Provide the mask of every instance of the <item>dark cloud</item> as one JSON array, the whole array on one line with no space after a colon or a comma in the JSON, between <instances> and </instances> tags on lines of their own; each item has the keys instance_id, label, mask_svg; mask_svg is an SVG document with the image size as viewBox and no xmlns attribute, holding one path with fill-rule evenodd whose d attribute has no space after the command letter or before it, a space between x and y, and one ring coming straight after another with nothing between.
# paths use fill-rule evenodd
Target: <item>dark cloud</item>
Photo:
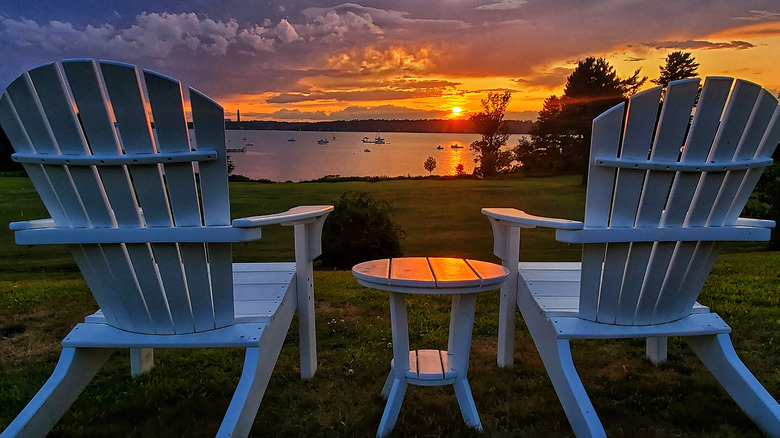
<instances>
[{"instance_id":1,"label":"dark cloud","mask_svg":"<svg viewBox=\"0 0 780 438\"><path fill-rule=\"evenodd\" d=\"M761 21L774 21L780 19L780 12L773 11L759 10L750 10L747 15L743 16L733 17L735 20L752 21L756 22Z\"/></svg>"},{"instance_id":2,"label":"dark cloud","mask_svg":"<svg viewBox=\"0 0 780 438\"><path fill-rule=\"evenodd\" d=\"M716 42L697 40L688 40L686 41L663 41L651 43L645 43L646 46L658 49L681 50L690 50L694 49L703 50L730 49L736 49L741 50L755 47L755 45L751 43L743 41Z\"/></svg>"},{"instance_id":3,"label":"dark cloud","mask_svg":"<svg viewBox=\"0 0 780 438\"><path fill-rule=\"evenodd\" d=\"M408 91L392 90L383 90L352 91L340 91L305 93L283 93L266 99L268 103L292 103L312 101L330 100L342 102L349 102L399 100L415 98L438 97L442 94L440 89Z\"/></svg>"}]
</instances>

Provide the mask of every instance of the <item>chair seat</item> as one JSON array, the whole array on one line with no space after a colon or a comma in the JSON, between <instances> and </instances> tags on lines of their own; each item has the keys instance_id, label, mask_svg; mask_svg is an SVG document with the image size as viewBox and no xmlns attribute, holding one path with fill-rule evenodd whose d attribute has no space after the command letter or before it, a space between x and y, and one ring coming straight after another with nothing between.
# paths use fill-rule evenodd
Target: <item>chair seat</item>
<instances>
[{"instance_id":1,"label":"chair seat","mask_svg":"<svg viewBox=\"0 0 780 438\"><path fill-rule=\"evenodd\" d=\"M579 302L581 262L519 262L519 270L521 277L519 281L525 280L527 286L538 307L545 317L577 317L579 313ZM711 312L708 307L696 302L691 313L698 314Z\"/></svg>"},{"instance_id":2,"label":"chair seat","mask_svg":"<svg viewBox=\"0 0 780 438\"><path fill-rule=\"evenodd\" d=\"M295 290L295 263L233 263L235 323L269 323L281 315L295 312L294 298ZM85 318L85 323L107 324L107 322L101 309Z\"/></svg>"}]
</instances>

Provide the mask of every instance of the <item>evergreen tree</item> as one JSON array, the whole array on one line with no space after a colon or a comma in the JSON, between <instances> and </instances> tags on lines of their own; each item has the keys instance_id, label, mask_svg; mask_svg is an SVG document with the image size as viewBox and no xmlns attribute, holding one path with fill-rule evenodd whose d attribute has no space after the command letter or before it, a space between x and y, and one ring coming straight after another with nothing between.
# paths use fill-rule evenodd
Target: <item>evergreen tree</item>
<instances>
[{"instance_id":1,"label":"evergreen tree","mask_svg":"<svg viewBox=\"0 0 780 438\"><path fill-rule=\"evenodd\" d=\"M672 81L694 77L698 74L697 70L699 65L690 52L675 51L667 55L666 62L664 66L659 67L660 73L659 78L651 81L654 83L665 86Z\"/></svg>"},{"instance_id":2,"label":"evergreen tree","mask_svg":"<svg viewBox=\"0 0 780 438\"><path fill-rule=\"evenodd\" d=\"M483 111L469 117L475 128L477 133L481 134L482 139L474 142L469 147L477 153L475 161L478 165L475 169L474 174L481 177L489 177L506 170L510 167L512 160L512 152L500 150L506 143L510 135L507 123L503 120L507 106L511 97L511 90L503 93L489 92L487 98L482 100Z\"/></svg>"},{"instance_id":3,"label":"evergreen tree","mask_svg":"<svg viewBox=\"0 0 780 438\"><path fill-rule=\"evenodd\" d=\"M637 91L646 81L646 77L639 78L640 68L627 78L620 78L612 66L603 58L589 57L579 62L577 67L567 79L562 97L552 96L546 99L537 123L532 132L532 138L528 143L519 145L515 150L516 159L528 163L532 158L530 154L539 153L551 160L562 160L562 163L541 163L548 171L580 171L583 176L583 185L587 180L587 161L591 137L593 119ZM540 164L537 156L536 165Z\"/></svg>"}]
</instances>

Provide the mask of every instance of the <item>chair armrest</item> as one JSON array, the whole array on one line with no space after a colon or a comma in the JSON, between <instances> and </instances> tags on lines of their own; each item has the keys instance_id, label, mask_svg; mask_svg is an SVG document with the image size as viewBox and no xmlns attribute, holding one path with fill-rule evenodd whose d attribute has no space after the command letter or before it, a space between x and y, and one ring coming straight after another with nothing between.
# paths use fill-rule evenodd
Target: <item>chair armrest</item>
<instances>
[{"instance_id":1,"label":"chair armrest","mask_svg":"<svg viewBox=\"0 0 780 438\"><path fill-rule=\"evenodd\" d=\"M285 212L273 214L248 217L236 219L232 221L232 226L238 228L248 228L274 224L286 225L286 226L315 221L319 218L328 214L335 208L329 205L315 205L313 206L300 206L292 208Z\"/></svg>"},{"instance_id":2,"label":"chair armrest","mask_svg":"<svg viewBox=\"0 0 780 438\"><path fill-rule=\"evenodd\" d=\"M583 222L562 219L543 217L531 215L521 210L510 208L484 208L480 211L485 215L496 220L507 222L507 225L525 228L533 228L539 226L559 229L572 230L579 230L583 228Z\"/></svg>"},{"instance_id":3,"label":"chair armrest","mask_svg":"<svg viewBox=\"0 0 780 438\"><path fill-rule=\"evenodd\" d=\"M737 226L753 227L766 228L773 228L776 226L776 222L772 220L758 219L747 218L739 217L736 221L734 225Z\"/></svg>"},{"instance_id":4,"label":"chair armrest","mask_svg":"<svg viewBox=\"0 0 780 438\"><path fill-rule=\"evenodd\" d=\"M27 221L11 222L9 225L9 229L13 231L26 230L40 229L45 228L55 228L56 225L53 219L49 218L50 219L43 219Z\"/></svg>"}]
</instances>

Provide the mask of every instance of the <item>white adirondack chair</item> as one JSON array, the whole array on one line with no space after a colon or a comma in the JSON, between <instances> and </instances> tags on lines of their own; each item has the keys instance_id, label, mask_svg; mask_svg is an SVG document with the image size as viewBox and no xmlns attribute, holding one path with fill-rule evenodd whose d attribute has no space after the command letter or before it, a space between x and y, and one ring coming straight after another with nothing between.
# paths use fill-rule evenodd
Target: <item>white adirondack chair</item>
<instances>
[{"instance_id":1,"label":"white adirondack chair","mask_svg":"<svg viewBox=\"0 0 780 438\"><path fill-rule=\"evenodd\" d=\"M672 82L663 96L661 86L632 96L628 105L617 105L594 120L584 222L537 217L512 208L483 208L494 229L494 252L512 272L501 296L498 363L503 366L512 364L515 304L519 307L576 436L602 436L606 435L574 367L569 346L570 339L649 338L650 359L660 360L665 354L666 336L683 336L688 344L737 403L764 432L780 437L780 407L737 357L729 337L730 328L717 315L695 301L725 241L768 240L773 221L743 219L738 217L780 138L780 111L777 100L767 91L750 82L717 77L706 80L697 103L698 78ZM583 244L581 263L518 263L520 229L539 226L555 228L558 241Z\"/></svg>"},{"instance_id":2,"label":"white adirondack chair","mask_svg":"<svg viewBox=\"0 0 780 438\"><path fill-rule=\"evenodd\" d=\"M217 436L247 436L251 427L296 308L300 319L301 375L310 378L316 369L313 299L312 260L319 254L322 225L332 206L297 207L278 214L230 220L223 108L202 94L190 88L191 109L196 142L190 143L181 87L177 81L146 70L140 74L134 66L119 63L72 60L37 67L14 80L0 99L0 121L15 149L14 160L22 163L51 215L51 219L11 223L18 244L67 244L101 309L76 326L62 342L63 353L51 377L1 436L45 436L116 348L131 348L134 374L152 367L152 348L246 347L243 372ZM294 263L231 263L231 243L260 239L260 226L270 224L294 225L296 254Z\"/></svg>"}]
</instances>

